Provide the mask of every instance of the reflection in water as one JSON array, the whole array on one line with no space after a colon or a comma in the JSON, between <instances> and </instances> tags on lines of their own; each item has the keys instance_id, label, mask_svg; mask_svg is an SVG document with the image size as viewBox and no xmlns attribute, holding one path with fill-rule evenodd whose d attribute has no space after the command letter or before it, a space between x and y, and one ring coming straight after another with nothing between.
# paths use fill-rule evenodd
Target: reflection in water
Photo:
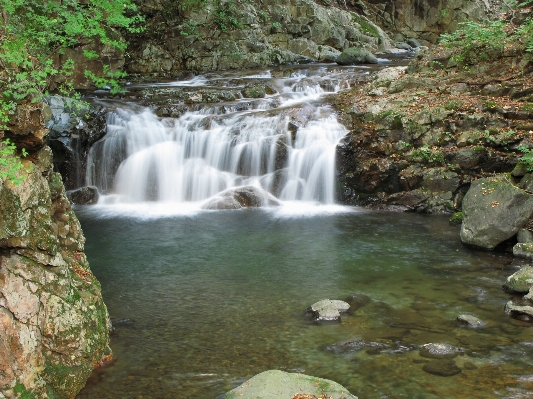
<instances>
[{"instance_id":1,"label":"reflection in water","mask_svg":"<svg viewBox=\"0 0 533 399\"><path fill-rule=\"evenodd\" d=\"M100 215L98 208L79 208L78 213L87 238L86 250L94 273L102 283L104 298L113 319L131 319L117 322L111 344L117 359L114 365L95 374L78 398L215 398L255 374L268 369L296 371L336 380L361 398L528 398L533 390L533 339L529 325L510 319L502 310L509 296L501 290L501 282L516 268L506 256L470 250L460 245L457 229L448 226L446 218L356 211L303 217L278 211L257 210L195 213L188 216L146 219ZM355 293L368 297L353 314L344 317L340 325L317 326L305 318L302 310L321 298L344 299ZM422 371L428 359L419 355L419 346L431 342L444 342L462 349L461 354L453 360L462 372L452 377L440 377ZM486 329L474 330L455 323L459 313L472 313L488 323ZM338 345L351 339L353 344Z\"/></svg>"}]
</instances>

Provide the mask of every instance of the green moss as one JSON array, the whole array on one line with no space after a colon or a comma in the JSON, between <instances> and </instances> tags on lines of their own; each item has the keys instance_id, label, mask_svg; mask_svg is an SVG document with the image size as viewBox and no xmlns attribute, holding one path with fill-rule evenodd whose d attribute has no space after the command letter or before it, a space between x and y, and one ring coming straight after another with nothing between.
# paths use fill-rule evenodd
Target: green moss
<instances>
[{"instance_id":1,"label":"green moss","mask_svg":"<svg viewBox=\"0 0 533 399\"><path fill-rule=\"evenodd\" d=\"M365 34L378 38L380 37L378 29L373 25L367 21L357 14L355 13L351 13L352 16L354 20L358 23Z\"/></svg>"},{"instance_id":2,"label":"green moss","mask_svg":"<svg viewBox=\"0 0 533 399\"><path fill-rule=\"evenodd\" d=\"M25 385L17 381L13 389L13 391L17 394L17 398L20 399L35 399L37 395L30 390L26 389Z\"/></svg>"},{"instance_id":3,"label":"green moss","mask_svg":"<svg viewBox=\"0 0 533 399\"><path fill-rule=\"evenodd\" d=\"M451 224L457 225L461 224L463 220L463 216L462 212L456 212L451 216L449 220Z\"/></svg>"}]
</instances>

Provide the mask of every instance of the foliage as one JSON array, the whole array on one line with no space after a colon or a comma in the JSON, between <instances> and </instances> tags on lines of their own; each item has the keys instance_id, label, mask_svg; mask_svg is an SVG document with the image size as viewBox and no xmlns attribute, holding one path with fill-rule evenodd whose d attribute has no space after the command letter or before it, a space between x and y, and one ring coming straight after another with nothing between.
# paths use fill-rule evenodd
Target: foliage
<instances>
[{"instance_id":1,"label":"foliage","mask_svg":"<svg viewBox=\"0 0 533 399\"><path fill-rule=\"evenodd\" d=\"M231 0L221 1L215 0L214 4L215 4L214 22L218 27L221 31L225 32L232 28L240 28L241 25L237 17L237 4L235 0Z\"/></svg>"},{"instance_id":2,"label":"foliage","mask_svg":"<svg viewBox=\"0 0 533 399\"><path fill-rule=\"evenodd\" d=\"M139 26L142 18L134 14L137 8L128 0L61 0L3 0L1 4L0 31L0 93L0 128L5 126L10 114L14 111L17 102L24 100L39 101L48 89L52 87L64 94L72 93L72 86L67 78L72 75L74 67L72 60L68 60L61 65L57 61L67 48L73 48L79 44L96 40L119 50L125 50L126 43L118 39L112 28L122 28L134 33L142 30ZM97 53L87 50L84 55L89 59L97 58Z\"/></svg>"},{"instance_id":3,"label":"foliage","mask_svg":"<svg viewBox=\"0 0 533 399\"><path fill-rule=\"evenodd\" d=\"M452 33L441 35L440 42L447 48L451 49L454 53L452 59L460 64L469 65L489 59L492 56L501 53L506 45L515 45L519 43L523 44L526 52L533 53L533 20L530 15L522 24L516 25L513 20L515 12L520 8L529 6L533 4L533 0L526 0L522 2L514 0L508 0L504 3L509 7L510 14L513 16L508 20L503 19L489 20L481 22L468 21L460 24L460 28Z\"/></svg>"},{"instance_id":4,"label":"foliage","mask_svg":"<svg viewBox=\"0 0 533 399\"><path fill-rule=\"evenodd\" d=\"M411 159L415 161L426 163L444 164L445 162L444 154L435 147L430 148L427 144L412 151L410 155Z\"/></svg>"},{"instance_id":5,"label":"foliage","mask_svg":"<svg viewBox=\"0 0 533 399\"><path fill-rule=\"evenodd\" d=\"M533 172L533 149L531 149L524 145L520 145L517 149L524 154L519 160L521 162L525 165L528 172Z\"/></svg>"},{"instance_id":6,"label":"foliage","mask_svg":"<svg viewBox=\"0 0 533 399\"><path fill-rule=\"evenodd\" d=\"M0 179L5 179L11 182L15 185L19 185L25 178L18 172L25 169L20 159L16 154L16 146L8 139L7 139L0 143ZM27 156L27 152L23 148L22 153L23 157ZM31 171L30 168L27 172Z\"/></svg>"}]
</instances>

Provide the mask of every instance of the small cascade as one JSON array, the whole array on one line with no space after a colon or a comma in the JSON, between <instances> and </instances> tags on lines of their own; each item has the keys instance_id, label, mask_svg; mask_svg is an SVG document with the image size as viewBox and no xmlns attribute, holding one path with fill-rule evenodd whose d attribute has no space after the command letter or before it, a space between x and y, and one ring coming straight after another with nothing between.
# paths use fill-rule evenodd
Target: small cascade
<instances>
[{"instance_id":1,"label":"small cascade","mask_svg":"<svg viewBox=\"0 0 533 399\"><path fill-rule=\"evenodd\" d=\"M252 81L269 82L275 93L258 99L240 98L226 103L189 105L181 116L174 118L161 118L148 108L118 108L108 114L107 135L93 146L89 154L86 180L88 184L98 187L105 203L140 203L153 202L168 203L203 202L226 190L242 186L258 187L283 201L306 201L332 205L335 201L335 147L348 130L337 121L330 107L321 103L323 96L350 86L348 81L323 68L325 73L311 75L306 71L296 71L285 77L272 77L270 72L251 77ZM170 90L174 87L227 87L233 81L225 77L218 80L197 77L192 80L167 84L163 89Z\"/></svg>"}]
</instances>

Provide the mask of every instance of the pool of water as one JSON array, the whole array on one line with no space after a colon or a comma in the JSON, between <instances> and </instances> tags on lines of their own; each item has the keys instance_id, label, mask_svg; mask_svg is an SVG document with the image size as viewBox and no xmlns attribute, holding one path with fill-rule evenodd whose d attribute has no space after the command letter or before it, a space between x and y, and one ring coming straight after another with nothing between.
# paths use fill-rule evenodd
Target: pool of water
<instances>
[{"instance_id":1,"label":"pool of water","mask_svg":"<svg viewBox=\"0 0 533 399\"><path fill-rule=\"evenodd\" d=\"M471 250L460 244L458 227L449 226L447 217L373 212L352 209L304 216L284 211L258 210L203 212L162 217L106 213L97 206L76 209L87 239L86 252L93 271L102 284L103 296L116 327L110 343L116 358L115 364L94 373L78 399L131 398L216 398L257 373L274 368L336 380L361 399L398 398L533 398L533 332L529 324L509 318L502 309L510 296L500 288L506 277L520 265L508 255ZM454 361L462 372L450 378L427 374L422 368L429 359L419 356L419 346L430 342L446 342L464 350ZM318 325L305 317L305 309L320 299L343 299L359 293L361 307L334 325ZM473 314L487 322L487 328L475 330L459 325L454 319L461 313ZM348 340L358 343L353 345L337 345Z\"/></svg>"}]
</instances>

